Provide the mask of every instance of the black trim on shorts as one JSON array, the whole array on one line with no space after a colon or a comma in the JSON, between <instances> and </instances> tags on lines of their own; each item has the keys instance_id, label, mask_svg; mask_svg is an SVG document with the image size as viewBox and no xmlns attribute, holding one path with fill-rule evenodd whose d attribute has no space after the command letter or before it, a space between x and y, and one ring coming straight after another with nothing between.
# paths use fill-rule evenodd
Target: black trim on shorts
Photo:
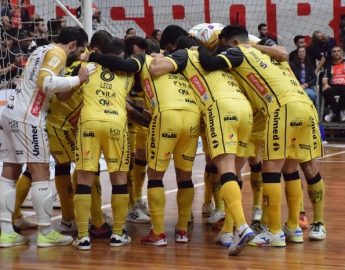
<instances>
[{"instance_id":1,"label":"black trim on shorts","mask_svg":"<svg viewBox=\"0 0 345 270\"><path fill-rule=\"evenodd\" d=\"M28 167L27 166L25 170L22 174L28 178L32 181L32 177Z\"/></svg>"},{"instance_id":2,"label":"black trim on shorts","mask_svg":"<svg viewBox=\"0 0 345 270\"><path fill-rule=\"evenodd\" d=\"M135 158L134 163L141 166L146 166L147 165L147 161L146 160L142 160Z\"/></svg>"},{"instance_id":3,"label":"black trim on shorts","mask_svg":"<svg viewBox=\"0 0 345 270\"><path fill-rule=\"evenodd\" d=\"M70 163L65 163L63 164L56 164L55 167L55 176L70 175L71 165Z\"/></svg>"}]
</instances>

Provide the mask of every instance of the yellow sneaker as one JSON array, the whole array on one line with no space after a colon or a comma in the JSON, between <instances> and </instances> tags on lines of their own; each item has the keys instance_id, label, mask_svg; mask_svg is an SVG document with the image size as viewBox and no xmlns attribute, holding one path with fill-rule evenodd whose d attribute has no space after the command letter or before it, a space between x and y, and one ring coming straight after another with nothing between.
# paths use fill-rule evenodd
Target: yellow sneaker
<instances>
[{"instance_id":1,"label":"yellow sneaker","mask_svg":"<svg viewBox=\"0 0 345 270\"><path fill-rule=\"evenodd\" d=\"M0 240L0 247L11 247L20 245L24 245L28 243L28 241L26 238L19 234L15 232L11 232L13 233L1 233Z\"/></svg>"},{"instance_id":2,"label":"yellow sneaker","mask_svg":"<svg viewBox=\"0 0 345 270\"><path fill-rule=\"evenodd\" d=\"M37 242L37 246L40 247L44 247L59 246L68 245L72 243L73 242L73 238L71 236L63 235L58 232L54 230L52 230L49 234L45 235L40 232L38 233Z\"/></svg>"}]
</instances>

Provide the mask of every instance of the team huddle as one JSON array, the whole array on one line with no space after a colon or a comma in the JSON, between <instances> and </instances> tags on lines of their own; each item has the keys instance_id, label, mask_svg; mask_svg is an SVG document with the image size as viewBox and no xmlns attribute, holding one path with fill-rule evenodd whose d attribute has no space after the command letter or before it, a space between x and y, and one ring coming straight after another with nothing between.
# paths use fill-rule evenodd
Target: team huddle
<instances>
[{"instance_id":1,"label":"team huddle","mask_svg":"<svg viewBox=\"0 0 345 270\"><path fill-rule=\"evenodd\" d=\"M199 135L202 139L206 162L205 173L205 191L203 214L210 214L212 199L220 216L225 219L215 242L228 247L229 255L238 255L246 245L286 247L286 242L303 243L303 231L299 224L300 208L303 203L301 179L297 168L301 166L308 184L308 194L313 206L314 218L309 231L309 240L323 240L327 236L323 217L324 205L324 183L314 161L323 154L316 109L290 69L285 49L269 39L254 41L243 27L230 25L219 29L211 24L206 28L213 33L208 40L201 40L197 34L189 34L177 25L168 26L162 33L161 48L149 40L138 37L130 37L124 42L102 30L93 35L86 50L88 38L84 30L69 26L61 32L57 43L40 47L31 54L22 76L22 80L1 116L0 143L0 160L4 162L0 181L0 248L28 244L27 238L15 231L16 220L21 220L20 206L27 194L17 186L31 188L33 207L36 213L38 226L37 246L44 247L73 244L79 250L91 249L90 228L110 228L110 246L120 246L132 243L126 228L126 220L141 223L152 223L149 233L141 238L141 244L159 246L168 245L163 217L166 202L163 178L172 157L174 161L178 191L176 196L178 217L175 229L175 242L189 243L188 227L194 195L192 172ZM78 234L75 239L54 229L51 224L54 196L49 185L49 154L55 158L55 184L60 198L62 217L61 226L74 227ZM105 159L112 187L111 198L113 224L106 223L101 208L99 173L99 161L102 153ZM248 159L251 170L250 180L253 192L253 217L251 226L247 223L242 206L241 189L241 170ZM281 173L284 178L289 219L281 225ZM142 190L147 168L147 187L148 209L142 199ZM71 178L71 163L76 163L76 169ZM27 167L23 175L21 166L25 163Z\"/></svg>"}]
</instances>

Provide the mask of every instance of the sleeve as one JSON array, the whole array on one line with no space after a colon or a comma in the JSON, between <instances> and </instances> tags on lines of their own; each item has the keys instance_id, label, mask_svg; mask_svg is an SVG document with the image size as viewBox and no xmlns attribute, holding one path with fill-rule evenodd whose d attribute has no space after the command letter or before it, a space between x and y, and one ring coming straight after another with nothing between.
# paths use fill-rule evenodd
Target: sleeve
<instances>
[{"instance_id":1,"label":"sleeve","mask_svg":"<svg viewBox=\"0 0 345 270\"><path fill-rule=\"evenodd\" d=\"M207 70L216 70L230 68L235 68L241 65L242 61L243 63L244 56L242 52L239 48L230 48L218 55L214 57L208 54L207 50L205 48L199 47L199 57L201 65Z\"/></svg>"},{"instance_id":2,"label":"sleeve","mask_svg":"<svg viewBox=\"0 0 345 270\"><path fill-rule=\"evenodd\" d=\"M52 75L60 75L60 72L64 69L66 62L66 56L62 54L54 49L50 49L46 54L44 57L44 59L40 69L40 71L45 71L51 74Z\"/></svg>"},{"instance_id":3,"label":"sleeve","mask_svg":"<svg viewBox=\"0 0 345 270\"><path fill-rule=\"evenodd\" d=\"M205 70L207 70L211 71L216 70L225 69L229 67L227 60L221 57L215 56L210 55L207 50L207 49L203 47L199 47L198 51L199 53L199 57L200 63Z\"/></svg>"},{"instance_id":4,"label":"sleeve","mask_svg":"<svg viewBox=\"0 0 345 270\"><path fill-rule=\"evenodd\" d=\"M188 61L188 54L187 50L183 49L177 51L172 54L167 56L167 58L170 62L171 61L175 68L175 72L180 72L185 69L186 66Z\"/></svg>"},{"instance_id":5,"label":"sleeve","mask_svg":"<svg viewBox=\"0 0 345 270\"><path fill-rule=\"evenodd\" d=\"M142 66L140 62L137 58L132 58L124 59L118 56L112 55L108 55L95 53L91 53L89 59L90 62L95 62L101 65L114 71L120 71L124 72L135 73L140 71Z\"/></svg>"}]
</instances>

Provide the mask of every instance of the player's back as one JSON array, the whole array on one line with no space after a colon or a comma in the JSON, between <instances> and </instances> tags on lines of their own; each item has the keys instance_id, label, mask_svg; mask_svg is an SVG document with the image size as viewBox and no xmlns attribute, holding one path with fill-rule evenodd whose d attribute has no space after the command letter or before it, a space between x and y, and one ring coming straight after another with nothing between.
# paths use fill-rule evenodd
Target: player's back
<instances>
[{"instance_id":1,"label":"player's back","mask_svg":"<svg viewBox=\"0 0 345 270\"><path fill-rule=\"evenodd\" d=\"M151 110L153 113L168 110L184 110L196 112L199 112L199 110L193 90L191 88L189 83L183 75L179 73L173 74L169 73L153 79L149 72L149 67L152 60L152 56L146 55L145 62L140 73L140 77L142 86L145 92L145 95Z\"/></svg>"},{"instance_id":2,"label":"player's back","mask_svg":"<svg viewBox=\"0 0 345 270\"><path fill-rule=\"evenodd\" d=\"M310 101L304 90L303 90L286 62L278 62L266 54L252 47L247 47L241 46L238 48L230 48L225 54L231 53L231 50L241 50L244 57L242 63L237 67L233 67L232 72L236 79L241 82L241 85L251 103L255 108L264 112L272 111L281 106L291 102L298 101L310 103Z\"/></svg>"},{"instance_id":3,"label":"player's back","mask_svg":"<svg viewBox=\"0 0 345 270\"><path fill-rule=\"evenodd\" d=\"M81 86L83 98L83 103L80 116L80 121L82 122L90 120L107 121L114 121L120 123L126 122L127 118L126 105L126 99L134 82L134 77L132 74L119 72L113 72L97 64L96 72L90 76L89 80Z\"/></svg>"}]
</instances>

